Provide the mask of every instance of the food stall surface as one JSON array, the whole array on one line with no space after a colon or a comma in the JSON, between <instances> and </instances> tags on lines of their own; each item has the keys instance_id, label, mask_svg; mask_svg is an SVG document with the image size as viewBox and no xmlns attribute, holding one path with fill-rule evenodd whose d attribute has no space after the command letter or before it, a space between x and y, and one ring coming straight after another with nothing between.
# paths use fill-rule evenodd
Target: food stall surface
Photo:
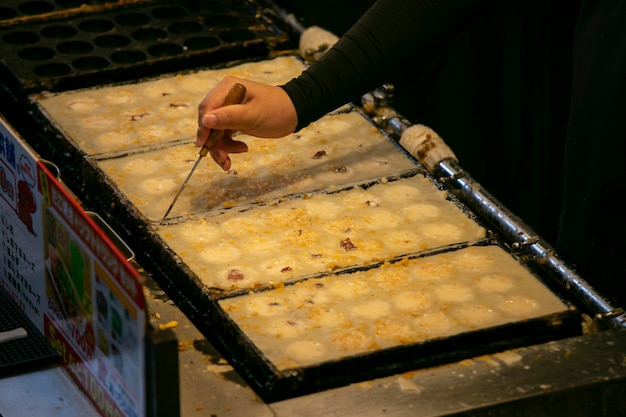
<instances>
[{"instance_id":1,"label":"food stall surface","mask_svg":"<svg viewBox=\"0 0 626 417\"><path fill-rule=\"evenodd\" d=\"M272 403L264 403L159 288L148 280L148 301L152 325L173 327L179 343L180 387L171 386L172 393L180 389L180 408L182 417L203 416L382 416L606 416L617 417L626 415L626 329L621 328L595 332L572 338L482 356L446 365L409 372ZM0 378L0 416L5 417L55 416L72 417L98 416L96 411L60 368L48 367L39 371Z\"/></svg>"},{"instance_id":2,"label":"food stall surface","mask_svg":"<svg viewBox=\"0 0 626 417\"><path fill-rule=\"evenodd\" d=\"M243 376L247 368L234 368L205 337L207 330L199 331L157 284L146 278L150 318L154 326L172 328L178 340L180 379L171 383L172 398L179 399L182 417L199 416L378 416L382 415L409 416L618 416L626 414L626 332L623 328L598 332L476 357L435 367L419 367L404 373L366 381L279 401L263 401ZM60 367L47 365L27 370L21 368L0 376L0 417L57 416L98 416L97 411ZM129 63L148 72L163 72L195 66L198 56L186 57L191 48L188 39L176 38L185 48L168 49L144 47L155 55L154 66L111 59L115 63L109 81L118 81L119 71ZM282 49L285 38L267 30L264 22L249 26L248 21L259 18L241 12L244 36L232 51L227 44L225 53L213 61L229 61L244 46L259 44L260 48L245 51L248 58L266 55L268 47ZM56 79L57 72L34 75L35 83L31 85L21 70L10 77L23 93L43 89L42 75L50 75L50 83L62 91L76 80L73 76ZM147 23L185 16L191 11L183 7L161 8L163 1L145 7L151 13L136 13L131 16L147 19ZM172 101L169 92L159 96L168 100L165 107L169 112L192 111L194 107ZM99 68L82 68L88 85L102 83ZM85 27L82 12L67 21L66 28ZM102 12L103 21L120 23L118 11ZM64 52L51 39L44 52ZM132 113L128 122L137 125L145 113ZM111 136L102 135L97 145L112 145ZM246 37L256 37L250 28L262 28L257 43ZM46 69L70 68L46 61ZM81 45L90 43L90 31L85 31ZM21 31L3 39L21 39L25 31ZM60 27L56 24L43 33L57 33ZM176 113L174 120L194 120ZM196 8L202 2L180 2ZM171 286L182 287L180 280L173 279ZM115 207L105 196L104 207ZM126 100L127 95L114 95L115 100ZM97 154L103 149L93 148L87 154ZM35 21L33 32L39 31L40 21ZM8 72L25 66L9 65ZM78 104L59 108L75 110ZM127 75L149 75L127 71ZM206 23L193 22L198 29ZM206 91L194 85L193 91ZM97 74L96 79L89 79L89 74ZM550 323L558 325L560 320L553 319ZM184 28L191 28L190 23L185 21ZM320 379L305 380L317 384ZM140 40L130 34L125 38ZM98 59L89 62L109 62ZM173 24L167 28L181 27ZM113 114L119 113L117 105ZM138 6L144 8L143 0Z\"/></svg>"}]
</instances>

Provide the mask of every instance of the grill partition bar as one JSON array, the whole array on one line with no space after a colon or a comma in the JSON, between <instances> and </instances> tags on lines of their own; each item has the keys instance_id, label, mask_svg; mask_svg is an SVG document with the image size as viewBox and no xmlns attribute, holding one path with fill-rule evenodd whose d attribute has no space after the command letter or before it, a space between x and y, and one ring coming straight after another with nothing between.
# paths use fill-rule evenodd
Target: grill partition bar
<instances>
[{"instance_id":1,"label":"grill partition bar","mask_svg":"<svg viewBox=\"0 0 626 417\"><path fill-rule=\"evenodd\" d=\"M400 144L432 173L441 183L445 183L448 189L453 192L478 215L493 225L500 234L510 242L512 249L521 254L533 258L540 267L544 269L580 303L586 308L599 327L626 327L626 312L611 299L600 293L581 276L574 267L559 257L552 246L509 210L467 173L459 164L455 156L439 136L431 129L422 125L409 126L406 121L399 115L391 113L389 109L380 113L386 115L381 117L388 129L393 129L400 138Z\"/></svg>"}]
</instances>

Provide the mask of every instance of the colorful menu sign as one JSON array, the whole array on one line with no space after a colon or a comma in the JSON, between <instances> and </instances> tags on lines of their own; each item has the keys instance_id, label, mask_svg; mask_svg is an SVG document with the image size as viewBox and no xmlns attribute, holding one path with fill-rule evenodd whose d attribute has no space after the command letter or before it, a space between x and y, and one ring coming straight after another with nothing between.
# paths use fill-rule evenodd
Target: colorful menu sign
<instances>
[{"instance_id":1,"label":"colorful menu sign","mask_svg":"<svg viewBox=\"0 0 626 417\"><path fill-rule=\"evenodd\" d=\"M118 249L57 179L33 153L4 120L0 118L0 273L0 285L19 306L57 352L65 369L104 417L139 417L145 415L145 372L144 368L145 300L137 272Z\"/></svg>"}]
</instances>

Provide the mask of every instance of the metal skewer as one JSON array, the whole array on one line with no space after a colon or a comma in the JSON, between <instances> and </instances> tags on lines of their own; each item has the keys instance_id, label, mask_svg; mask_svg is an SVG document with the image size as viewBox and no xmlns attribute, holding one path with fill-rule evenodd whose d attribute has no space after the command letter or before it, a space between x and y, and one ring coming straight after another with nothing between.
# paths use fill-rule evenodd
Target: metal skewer
<instances>
[{"instance_id":1,"label":"metal skewer","mask_svg":"<svg viewBox=\"0 0 626 417\"><path fill-rule=\"evenodd\" d=\"M221 138L224 132L223 130L212 129L205 143L199 151L199 156L196 161L185 180L182 184L169 207L162 219L161 222L165 221L190 179L203 157L207 155L210 149L212 149L217 141ZM231 89L225 99L223 106L238 104L242 102L246 92L246 87L239 83L235 83Z\"/></svg>"}]
</instances>

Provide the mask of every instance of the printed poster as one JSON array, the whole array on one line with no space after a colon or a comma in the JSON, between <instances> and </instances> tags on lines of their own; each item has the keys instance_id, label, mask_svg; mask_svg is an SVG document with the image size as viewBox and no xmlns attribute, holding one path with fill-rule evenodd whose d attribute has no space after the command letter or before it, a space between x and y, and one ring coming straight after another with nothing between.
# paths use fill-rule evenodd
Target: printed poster
<instances>
[{"instance_id":1,"label":"printed poster","mask_svg":"<svg viewBox=\"0 0 626 417\"><path fill-rule=\"evenodd\" d=\"M95 406L102 416L139 417L145 414L145 371L144 367L145 301L138 273L67 191L10 127L0 117L0 234L2 238L0 257L0 285L26 314L57 352L66 370Z\"/></svg>"}]
</instances>

